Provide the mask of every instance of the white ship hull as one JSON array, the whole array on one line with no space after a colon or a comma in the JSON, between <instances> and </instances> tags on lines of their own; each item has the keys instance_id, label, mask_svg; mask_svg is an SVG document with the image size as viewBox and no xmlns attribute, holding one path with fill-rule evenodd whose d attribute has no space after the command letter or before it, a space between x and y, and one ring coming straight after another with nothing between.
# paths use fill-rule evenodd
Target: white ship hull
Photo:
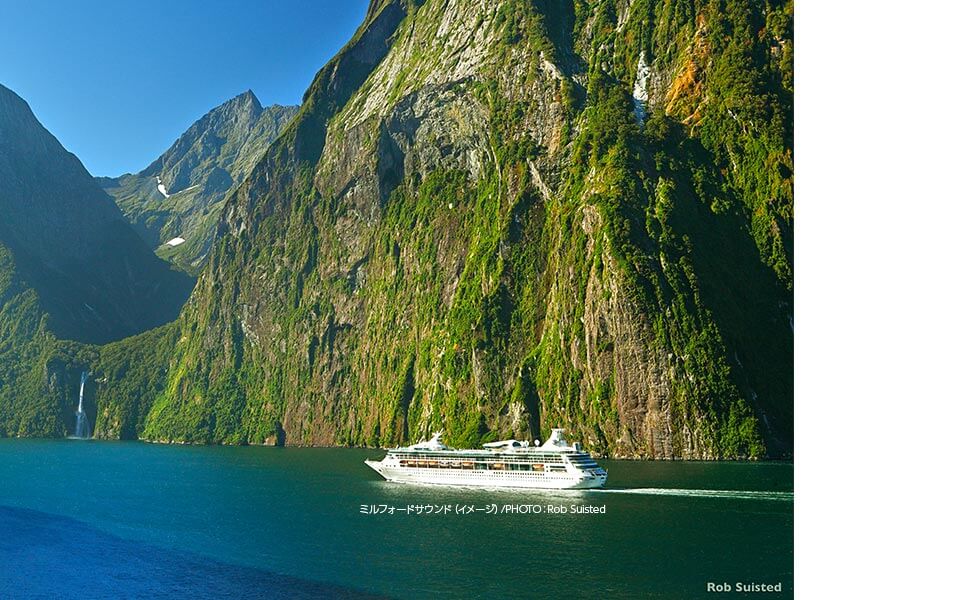
<instances>
[{"instance_id":1,"label":"white ship hull","mask_svg":"<svg viewBox=\"0 0 960 600\"><path fill-rule=\"evenodd\" d=\"M490 488L560 489L589 489L602 487L608 479L606 475L591 477L563 472L546 472L538 473L511 471L491 471L425 468L399 468L386 466L382 461L367 460L364 462L389 482L460 486L472 486Z\"/></svg>"},{"instance_id":2,"label":"white ship hull","mask_svg":"<svg viewBox=\"0 0 960 600\"><path fill-rule=\"evenodd\" d=\"M532 448L529 443L507 440L483 444L483 449L454 450L441 443L439 433L435 433L431 440L406 447L390 449L382 461L365 460L366 464L387 480L400 483L499 488L550 489L556 490L600 488L606 483L607 473L588 453L581 450L579 444L569 445L564 438L562 429L553 429L550 438L542 447L537 440Z\"/></svg>"}]
</instances>

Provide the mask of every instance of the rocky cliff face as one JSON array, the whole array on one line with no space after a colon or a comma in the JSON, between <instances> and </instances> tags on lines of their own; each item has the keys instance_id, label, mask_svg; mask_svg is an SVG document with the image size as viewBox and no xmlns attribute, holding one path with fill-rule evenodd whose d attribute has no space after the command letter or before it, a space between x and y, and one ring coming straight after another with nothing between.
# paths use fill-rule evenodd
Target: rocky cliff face
<instances>
[{"instance_id":1,"label":"rocky cliff face","mask_svg":"<svg viewBox=\"0 0 960 600\"><path fill-rule=\"evenodd\" d=\"M118 205L147 244L158 249L158 255L189 270L196 270L207 255L219 215L226 197L250 172L265 150L297 112L297 107L273 105L264 109L252 91L248 91L215 108L196 122L161 156L141 172L116 178L99 178L99 183L115 198Z\"/></svg>"},{"instance_id":2,"label":"rocky cliff face","mask_svg":"<svg viewBox=\"0 0 960 600\"><path fill-rule=\"evenodd\" d=\"M792 448L792 38L792 3L627 1L384 0L375 2L353 40L316 76L298 116L226 203L208 262L183 316L166 387L146 418L144 436L153 439L235 443L392 444L444 429L450 443L467 445L502 436L539 437L548 427L563 426L592 450L611 455L662 458L725 458L788 454Z\"/></svg>"}]
</instances>

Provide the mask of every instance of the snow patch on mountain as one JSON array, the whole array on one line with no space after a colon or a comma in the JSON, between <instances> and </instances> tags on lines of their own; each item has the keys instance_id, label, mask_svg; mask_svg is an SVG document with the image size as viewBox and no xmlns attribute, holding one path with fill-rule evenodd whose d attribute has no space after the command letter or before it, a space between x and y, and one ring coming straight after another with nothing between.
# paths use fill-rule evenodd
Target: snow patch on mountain
<instances>
[{"instance_id":1,"label":"snow patch on mountain","mask_svg":"<svg viewBox=\"0 0 960 600\"><path fill-rule=\"evenodd\" d=\"M191 186L182 190L175 192L170 195L174 195L187 192L191 190L195 189L199 187L199 183L195 185Z\"/></svg>"},{"instance_id":2,"label":"snow patch on mountain","mask_svg":"<svg viewBox=\"0 0 960 600\"><path fill-rule=\"evenodd\" d=\"M160 177L158 175L156 178L158 191L166 198L170 197L165 186L162 182Z\"/></svg>"}]
</instances>

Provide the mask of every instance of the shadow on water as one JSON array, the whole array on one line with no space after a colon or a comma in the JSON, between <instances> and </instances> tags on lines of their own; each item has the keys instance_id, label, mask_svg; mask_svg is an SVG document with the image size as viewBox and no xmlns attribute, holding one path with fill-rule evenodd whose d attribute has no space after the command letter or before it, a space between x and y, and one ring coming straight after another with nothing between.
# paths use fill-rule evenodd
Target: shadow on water
<instances>
[{"instance_id":1,"label":"shadow on water","mask_svg":"<svg viewBox=\"0 0 960 600\"><path fill-rule=\"evenodd\" d=\"M107 534L75 519L27 509L0 506L0 586L0 598L51 598L66 595L77 598L137 597L142 598L223 598L246 599L273 598L321 598L372 599L385 597L346 587L316 582L258 569L229 564L186 552L169 550Z\"/></svg>"}]
</instances>

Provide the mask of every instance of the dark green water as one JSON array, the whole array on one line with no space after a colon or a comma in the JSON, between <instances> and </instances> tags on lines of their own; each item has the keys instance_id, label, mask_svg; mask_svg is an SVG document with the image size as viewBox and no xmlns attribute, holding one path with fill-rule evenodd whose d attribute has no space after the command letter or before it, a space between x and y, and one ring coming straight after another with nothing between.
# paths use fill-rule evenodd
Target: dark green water
<instances>
[{"instance_id":1,"label":"dark green water","mask_svg":"<svg viewBox=\"0 0 960 600\"><path fill-rule=\"evenodd\" d=\"M687 598L707 595L706 582L782 583L783 593L760 596L793 597L793 465L778 463L706 463L601 461L611 474L606 491L556 493L491 491L387 484L363 464L363 459L383 454L368 450L165 446L121 442L0 440L0 597L47 597L61 592L70 597L344 597L368 594L401 598L442 597ZM605 514L546 514L547 506L604 506ZM541 514L483 514L492 505L530 505ZM372 505L395 508L393 514L363 514ZM400 511L420 504L421 514Z\"/></svg>"}]
</instances>

